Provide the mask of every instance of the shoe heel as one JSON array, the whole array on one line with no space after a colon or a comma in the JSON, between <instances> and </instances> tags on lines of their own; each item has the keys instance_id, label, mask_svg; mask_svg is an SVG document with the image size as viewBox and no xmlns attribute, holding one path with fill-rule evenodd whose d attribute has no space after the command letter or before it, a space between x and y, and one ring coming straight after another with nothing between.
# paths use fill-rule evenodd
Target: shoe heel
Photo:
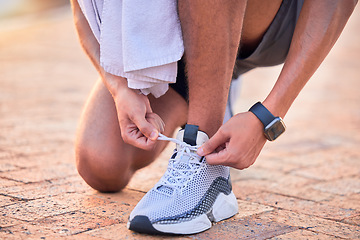
<instances>
[{"instance_id":1,"label":"shoe heel","mask_svg":"<svg viewBox=\"0 0 360 240\"><path fill-rule=\"evenodd\" d=\"M231 217L238 213L238 204L235 196L232 191L229 195L226 195L222 193L220 193L215 202L213 208L212 213L214 218L214 222L218 222Z\"/></svg>"}]
</instances>

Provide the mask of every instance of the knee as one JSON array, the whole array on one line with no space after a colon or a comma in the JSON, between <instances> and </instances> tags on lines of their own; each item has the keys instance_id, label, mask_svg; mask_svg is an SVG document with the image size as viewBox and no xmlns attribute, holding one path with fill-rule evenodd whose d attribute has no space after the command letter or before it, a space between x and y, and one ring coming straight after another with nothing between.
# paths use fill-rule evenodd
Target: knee
<instances>
[{"instance_id":1,"label":"knee","mask_svg":"<svg viewBox=\"0 0 360 240\"><path fill-rule=\"evenodd\" d=\"M93 188L101 192L117 192L123 189L128 183L132 175L132 173L129 162L125 159L116 159L116 154L107 153L106 151L97 151L96 148L84 145L85 144L76 144L75 148L76 164L79 175L83 178L86 183Z\"/></svg>"}]
</instances>

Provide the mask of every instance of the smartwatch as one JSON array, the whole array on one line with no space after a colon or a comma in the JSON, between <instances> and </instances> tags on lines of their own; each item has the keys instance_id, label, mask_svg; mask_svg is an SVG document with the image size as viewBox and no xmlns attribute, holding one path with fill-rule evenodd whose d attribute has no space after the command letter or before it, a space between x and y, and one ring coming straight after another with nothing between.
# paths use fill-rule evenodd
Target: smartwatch
<instances>
[{"instance_id":1,"label":"smartwatch","mask_svg":"<svg viewBox=\"0 0 360 240\"><path fill-rule=\"evenodd\" d=\"M273 141L278 138L281 134L285 132L286 127L281 117L276 117L260 102L258 102L252 106L249 110L251 112L261 121L264 127L264 134L266 138L270 141Z\"/></svg>"}]
</instances>

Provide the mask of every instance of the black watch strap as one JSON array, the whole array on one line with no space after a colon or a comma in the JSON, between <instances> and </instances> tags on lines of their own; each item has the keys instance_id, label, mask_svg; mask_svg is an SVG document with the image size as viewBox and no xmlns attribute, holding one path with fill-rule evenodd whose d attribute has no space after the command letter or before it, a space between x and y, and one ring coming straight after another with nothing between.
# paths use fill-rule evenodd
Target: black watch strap
<instances>
[{"instance_id":1,"label":"black watch strap","mask_svg":"<svg viewBox=\"0 0 360 240\"><path fill-rule=\"evenodd\" d=\"M252 106L249 110L251 112L261 121L264 126L265 127L269 125L276 117L260 102L258 102Z\"/></svg>"}]
</instances>

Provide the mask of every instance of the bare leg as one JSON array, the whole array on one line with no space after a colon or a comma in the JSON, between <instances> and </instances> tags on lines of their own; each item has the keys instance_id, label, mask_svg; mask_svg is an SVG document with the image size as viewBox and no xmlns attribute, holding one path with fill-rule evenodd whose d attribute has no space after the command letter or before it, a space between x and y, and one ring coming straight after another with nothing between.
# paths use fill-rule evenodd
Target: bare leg
<instances>
[{"instance_id":1,"label":"bare leg","mask_svg":"<svg viewBox=\"0 0 360 240\"><path fill-rule=\"evenodd\" d=\"M247 8L248 1L244 0L228 1L217 1L185 0L178 2L179 8L179 14L184 38L186 67L188 76L189 86L189 104L188 123L197 125L211 137L218 129L221 125L223 120L226 104L229 86L241 36L246 40L246 45L252 47L256 46L275 15L280 5L281 1L249 1L249 8ZM258 27L254 28L246 28L245 35L242 35L243 21L250 22ZM258 15L259 8L269 13L257 18L251 17ZM245 14L249 19L244 21Z\"/></svg>"},{"instance_id":2,"label":"bare leg","mask_svg":"<svg viewBox=\"0 0 360 240\"><path fill-rule=\"evenodd\" d=\"M189 93L189 104L188 123L198 125L201 130L212 136L222 124L226 106L227 97L236 55L240 40L241 29L246 5L246 1L211 1L189 0L187 1L179 1L179 14L184 38L186 67L188 75Z\"/></svg>"},{"instance_id":3,"label":"bare leg","mask_svg":"<svg viewBox=\"0 0 360 240\"><path fill-rule=\"evenodd\" d=\"M114 100L100 79L94 87L84 109L80 122L77 134L77 138L75 147L76 153L77 166L79 173L90 186L100 191L109 192L118 191L125 187L133 174L136 170L146 166L152 162L166 146L166 142L159 141L153 151L145 151L124 143L121 137ZM170 89L165 95L158 99L150 98L153 111L159 115L165 123L165 135L172 135L175 129L186 122L187 104L174 90Z\"/></svg>"}]
</instances>

